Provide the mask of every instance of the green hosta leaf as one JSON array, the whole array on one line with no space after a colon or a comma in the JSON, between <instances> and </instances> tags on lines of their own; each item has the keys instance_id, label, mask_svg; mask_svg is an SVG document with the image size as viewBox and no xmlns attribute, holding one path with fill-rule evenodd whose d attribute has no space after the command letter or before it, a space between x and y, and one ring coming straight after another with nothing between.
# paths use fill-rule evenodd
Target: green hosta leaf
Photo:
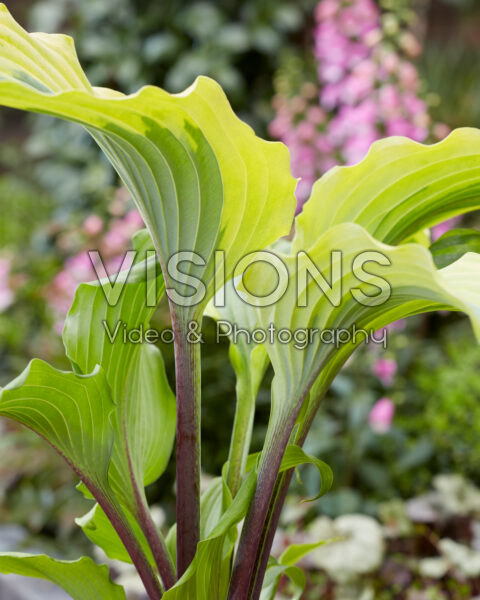
<instances>
[{"instance_id":1,"label":"green hosta leaf","mask_svg":"<svg viewBox=\"0 0 480 600\"><path fill-rule=\"evenodd\" d=\"M293 595L290 600L300 600L305 589L306 585L306 580L304 572L298 567L279 564L278 562L271 558L270 563L267 569L262 590L260 596L260 600L274 600L275 598L280 579L282 575L287 576L290 580L293 590Z\"/></svg>"},{"instance_id":2,"label":"green hosta leaf","mask_svg":"<svg viewBox=\"0 0 480 600\"><path fill-rule=\"evenodd\" d=\"M117 560L127 563L132 564L132 560L127 550L109 519L98 503L96 503L89 512L79 518L75 519L76 524L81 527L84 533L92 543L100 547L110 559ZM133 516L130 511L124 509L124 518L128 520L128 523L143 552L152 568L155 569L155 561L150 548L138 523Z\"/></svg>"},{"instance_id":3,"label":"green hosta leaf","mask_svg":"<svg viewBox=\"0 0 480 600\"><path fill-rule=\"evenodd\" d=\"M201 501L201 510L200 533L201 539L205 539L218 523L221 517L223 510L223 501L224 485L221 477L217 477L211 481L206 491L202 494Z\"/></svg>"},{"instance_id":4,"label":"green hosta leaf","mask_svg":"<svg viewBox=\"0 0 480 600\"><path fill-rule=\"evenodd\" d=\"M0 554L0 572L6 574L14 574L48 580L59 586L75 600L91 600L95 599L110 600L125 600L126 596L122 587L112 582L107 567L98 565L89 558L84 557L76 561L60 561L44 555L32 555L17 553Z\"/></svg>"},{"instance_id":5,"label":"green hosta leaf","mask_svg":"<svg viewBox=\"0 0 480 600\"><path fill-rule=\"evenodd\" d=\"M166 470L172 451L175 437L176 409L175 396L171 390L168 382L163 359L160 352L156 347L149 345L144 345L139 353L138 366L132 374L131 389L136 391L130 395L135 399L128 405L127 424L135 423L135 428L131 427L128 432L130 455L133 462L133 468L139 482L143 480L146 486L155 481ZM142 394L143 402L139 399Z\"/></svg>"},{"instance_id":6,"label":"green hosta leaf","mask_svg":"<svg viewBox=\"0 0 480 600\"><path fill-rule=\"evenodd\" d=\"M25 425L46 439L64 458L72 467L94 496L105 496L109 494L108 473L114 438L114 433L109 420L115 408L104 372L98 367L91 375L83 376L72 373L58 371L42 361L35 359L20 376L4 388L0 395L0 415L11 418Z\"/></svg>"},{"instance_id":7,"label":"green hosta leaf","mask_svg":"<svg viewBox=\"0 0 480 600\"><path fill-rule=\"evenodd\" d=\"M480 255L468 254L445 270L437 271L429 251L423 246L412 244L393 247L378 242L361 227L354 224L342 224L334 227L322 235L306 254L281 256L289 275L287 289L281 298L272 305L258 308L259 321L264 329L274 322L277 333L283 328L302 334L290 343L281 343L276 335L271 343L268 339L266 345L275 373L273 384L273 406L270 426L269 443L276 444L283 431L290 432L308 390L321 371L321 387L325 388L351 353L366 337L360 330L374 331L397 319L422 312L447 308L464 311L469 316L478 337L480 333L480 284L477 275L480 264ZM258 262L247 270L244 287L259 297L271 292L278 285L278 277L274 269ZM323 276L302 276L309 264L310 259ZM304 344L304 333L316 329L318 333ZM344 330L343 342L333 338L340 330ZM354 326L361 334L352 335Z\"/></svg>"},{"instance_id":8,"label":"green hosta leaf","mask_svg":"<svg viewBox=\"0 0 480 600\"><path fill-rule=\"evenodd\" d=\"M164 594L164 600L197 600L201 598L226 598L230 574L230 562L235 542L236 532L235 526L244 518L256 486L256 473L252 470L241 486L239 491L228 508L222 515L205 539L199 542L193 562L176 585ZM219 509L218 494L217 499L213 504ZM214 489L212 493L219 493L219 489ZM218 481L215 486L219 485Z\"/></svg>"},{"instance_id":9,"label":"green hosta leaf","mask_svg":"<svg viewBox=\"0 0 480 600\"><path fill-rule=\"evenodd\" d=\"M480 232L470 229L454 229L447 232L434 242L430 247L431 252L435 263L438 268L442 268L451 264L469 252L480 253Z\"/></svg>"},{"instance_id":10,"label":"green hosta leaf","mask_svg":"<svg viewBox=\"0 0 480 600\"><path fill-rule=\"evenodd\" d=\"M293 566L306 556L311 552L320 547L336 541L340 538L333 538L331 539L321 540L317 542L290 545L282 554L279 559L279 563L286 566Z\"/></svg>"},{"instance_id":11,"label":"green hosta leaf","mask_svg":"<svg viewBox=\"0 0 480 600\"><path fill-rule=\"evenodd\" d=\"M282 144L263 141L244 123L235 116L220 86L208 78L201 77L184 93L173 95L154 87L145 87L129 97L107 89L91 88L81 70L71 40L62 36L27 34L13 19L3 4L0 14L0 103L7 106L55 115L84 125L100 145L131 193L151 234L164 268L177 252L196 253L201 257L197 265L190 261L178 268L185 274L201 278L206 287L204 299L197 297L188 282L175 275L169 277L167 287L184 296L192 296L189 303L201 302L196 308L182 309L184 314L198 317L208 300L219 286L214 276L224 270L228 280L238 260L250 251L261 249L289 232L295 208L294 188L296 183L290 172L288 151ZM226 264L221 255L222 250L227 256Z\"/></svg>"},{"instance_id":12,"label":"green hosta leaf","mask_svg":"<svg viewBox=\"0 0 480 600\"><path fill-rule=\"evenodd\" d=\"M329 491L333 483L333 472L330 466L326 463L313 456L307 454L299 445L289 444L285 450L279 470L279 473L283 473L304 464L310 464L316 466L321 478L321 487L319 493L313 500L318 499ZM249 455L246 464L246 468L247 472L258 467L258 463L262 452L260 452Z\"/></svg>"},{"instance_id":13,"label":"green hosta leaf","mask_svg":"<svg viewBox=\"0 0 480 600\"><path fill-rule=\"evenodd\" d=\"M272 556L270 559L260 597L260 600L274 600L276 595L281 576L284 575L289 578L293 588L293 593L292 600L300 600L307 584L304 572L299 568L294 565L311 552L316 549L335 540L320 540L322 541L305 544L293 544L286 549L277 561Z\"/></svg>"},{"instance_id":14,"label":"green hosta leaf","mask_svg":"<svg viewBox=\"0 0 480 600\"><path fill-rule=\"evenodd\" d=\"M295 250L306 250L329 228L341 223L355 222L361 225L377 239L393 245L428 227L454 216L480 208L480 131L472 128L463 128L454 131L444 140L434 145L426 146L405 138L397 137L388 138L374 143L365 159L358 164L350 167L335 167L318 180L313 189L312 194L297 222L302 231L295 241Z\"/></svg>"},{"instance_id":15,"label":"green hosta leaf","mask_svg":"<svg viewBox=\"0 0 480 600\"><path fill-rule=\"evenodd\" d=\"M177 526L175 522L170 528L165 538L165 543L170 555L172 558L175 565L176 565L177 544L176 545L177 539Z\"/></svg>"},{"instance_id":16,"label":"green hosta leaf","mask_svg":"<svg viewBox=\"0 0 480 600\"><path fill-rule=\"evenodd\" d=\"M66 321L63 338L68 356L79 372L88 373L94 364L100 364L104 370L116 404L116 432L109 478L110 484L130 514L129 519L132 529L136 530L135 517L143 522L148 510L143 487L153 482L163 473L169 461L175 437L176 409L175 397L168 384L162 357L158 349L144 340L139 343L123 336L125 332L137 331L140 336L149 329L151 317L164 292L163 280L156 263L155 253L151 251L150 236L144 231L136 235L133 246L137 252L136 260L130 270L119 273L113 286L105 280L80 285ZM79 521L88 537L103 548L109 557L125 556L120 547L120 541L100 509L96 508ZM136 533L150 559L151 554L140 532ZM82 333L86 328L89 332L88 337Z\"/></svg>"},{"instance_id":17,"label":"green hosta leaf","mask_svg":"<svg viewBox=\"0 0 480 600\"><path fill-rule=\"evenodd\" d=\"M115 406L105 374L99 365L91 375L78 375L74 373L58 371L42 361L33 360L23 374L3 389L0 395L0 415L11 418L27 426L48 441L66 461L77 474L86 487L108 516L122 540L128 547L129 553L137 558L145 582L158 592L160 588L152 569L145 539L136 535L136 529L132 528L130 515L120 503L112 487L109 473L117 428L113 426L115 419Z\"/></svg>"},{"instance_id":18,"label":"green hosta leaf","mask_svg":"<svg viewBox=\"0 0 480 600\"><path fill-rule=\"evenodd\" d=\"M82 528L85 534L93 543L101 548L110 559L117 560L128 563L132 563L131 558L112 525L99 505L95 504L90 511L83 516L74 520L78 526ZM154 564L153 557L149 557L152 565ZM141 538L141 531L136 534Z\"/></svg>"},{"instance_id":19,"label":"green hosta leaf","mask_svg":"<svg viewBox=\"0 0 480 600\"><path fill-rule=\"evenodd\" d=\"M161 354L155 347L144 341L137 343L123 339L124 332L147 331L154 311L164 292L163 280L157 269L154 253L146 258L146 251L151 250L149 236L143 231L134 238L134 248L137 252L137 258L131 269L120 273L116 279L115 286L120 286L121 293L117 301L112 303L112 297L117 298L119 292L106 281L81 284L77 290L74 302L66 320L63 338L68 357L80 373L90 373L95 364L100 364L104 370L118 408L119 422L125 422L129 453L138 486L148 485L159 477L167 465L173 445L175 430L175 398L168 384ZM125 490L125 475L121 466L124 456L123 444L116 446L114 458L119 474L119 490ZM90 335L83 335L87 329Z\"/></svg>"},{"instance_id":20,"label":"green hosta leaf","mask_svg":"<svg viewBox=\"0 0 480 600\"><path fill-rule=\"evenodd\" d=\"M284 454L279 472L283 472L304 464L310 464L316 466L321 478L321 487L317 495L309 501L317 500L329 491L333 483L333 473L331 468L329 465L315 457L306 454L300 446L294 445L288 445Z\"/></svg>"}]
</instances>

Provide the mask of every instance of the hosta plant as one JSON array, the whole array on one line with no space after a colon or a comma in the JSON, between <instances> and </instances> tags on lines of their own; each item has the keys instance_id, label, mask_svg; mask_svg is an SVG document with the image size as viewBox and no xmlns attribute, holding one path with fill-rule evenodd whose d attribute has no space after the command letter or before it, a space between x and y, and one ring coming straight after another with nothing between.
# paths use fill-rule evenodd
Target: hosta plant
<instances>
[{"instance_id":1,"label":"hosta plant","mask_svg":"<svg viewBox=\"0 0 480 600\"><path fill-rule=\"evenodd\" d=\"M72 371L60 371L40 360L33 360L22 374L0 392L0 414L21 423L38 433L60 454L80 478L79 491L92 500L92 511L77 521L87 536L113 559L134 563L150 600L267 600L273 598L282 573L290 578L296 599L300 597L306 579L296 564L302 556L327 540L287 549L281 557L270 557L271 544L292 474L296 466L308 462L321 472L321 496L332 482L330 467L301 448L323 395L349 356L373 332L402 317L438 309L460 310L469 316L476 334L480 336L480 256L469 249L479 247L476 232L460 232L429 250L425 228L480 206L480 131L461 128L439 144L428 147L398 136L375 143L359 165L331 170L317 182L290 236L296 203L288 153L283 144L265 142L236 117L219 85L201 76L184 92L176 95L148 86L131 95L91 86L78 62L70 37L25 32L0 4L0 103L5 106L52 115L81 124L95 139L120 176L141 214L147 228L133 238L134 263L114 277L80 285L64 325L63 340ZM230 356L237 378L237 400L228 463L200 497L200 436L202 319L207 315L217 320L219 335L231 337ZM85 557L72 563L41 556L10 553L0 555L0 571L50 579L77 600L125 599L125 591L111 580L108 570ZM165 293L169 301L176 360L176 394L170 389L161 354L150 338L137 343L123 332L146 330L153 313ZM144 487L162 476L175 445L177 520L166 536L156 527L147 504ZM252 456L249 451L256 394L269 362L273 368L271 412L263 450Z\"/></svg>"}]
</instances>

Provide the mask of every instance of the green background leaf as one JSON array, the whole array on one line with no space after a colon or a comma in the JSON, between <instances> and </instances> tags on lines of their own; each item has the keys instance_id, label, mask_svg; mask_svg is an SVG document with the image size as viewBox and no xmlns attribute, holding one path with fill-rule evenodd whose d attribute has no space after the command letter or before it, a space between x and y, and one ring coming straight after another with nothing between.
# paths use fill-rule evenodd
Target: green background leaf
<instances>
[{"instance_id":1,"label":"green background leaf","mask_svg":"<svg viewBox=\"0 0 480 600\"><path fill-rule=\"evenodd\" d=\"M0 554L0 572L6 574L14 574L48 580L56 584L66 592L75 600L126 600L124 589L111 581L108 569L105 565L100 566L93 562L90 558L84 557L76 561L60 561L44 555L32 555L17 553Z\"/></svg>"}]
</instances>

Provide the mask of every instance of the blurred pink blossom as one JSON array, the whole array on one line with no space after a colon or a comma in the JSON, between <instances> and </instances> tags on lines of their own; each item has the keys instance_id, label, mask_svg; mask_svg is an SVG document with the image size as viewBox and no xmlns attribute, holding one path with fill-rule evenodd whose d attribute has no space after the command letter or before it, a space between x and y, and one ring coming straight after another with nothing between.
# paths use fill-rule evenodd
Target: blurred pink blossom
<instances>
[{"instance_id":1,"label":"blurred pink blossom","mask_svg":"<svg viewBox=\"0 0 480 600\"><path fill-rule=\"evenodd\" d=\"M77 288L80 283L94 280L97 276L89 255L88 250L93 249L91 242L101 233L105 225L101 218L94 216L90 216L84 221L83 231L89 238L83 249L75 255L65 260L64 267L56 276L47 290L47 297L55 318L55 329L59 334L62 330L65 316L70 308ZM95 241L95 247L98 251L108 275L114 277L122 265L125 253L130 246L131 238L143 225L142 219L137 210L131 210L122 216L116 216L110 223L104 236ZM1 283L1 262L0 265L0 307L2 294Z\"/></svg>"},{"instance_id":2,"label":"blurred pink blossom","mask_svg":"<svg viewBox=\"0 0 480 600\"><path fill-rule=\"evenodd\" d=\"M95 215L91 215L85 219L83 226L84 231L89 237L94 237L101 233L103 226L103 220L99 216Z\"/></svg>"},{"instance_id":3,"label":"blurred pink blossom","mask_svg":"<svg viewBox=\"0 0 480 600\"><path fill-rule=\"evenodd\" d=\"M392 84L387 84L389 85L382 86L379 91L379 102L381 110L383 110L385 114L393 113L398 110L401 105L401 96L399 91L397 87Z\"/></svg>"},{"instance_id":4,"label":"blurred pink blossom","mask_svg":"<svg viewBox=\"0 0 480 600\"><path fill-rule=\"evenodd\" d=\"M10 286L10 280L11 262L6 258L0 258L0 312L4 311L13 303L14 297L14 293Z\"/></svg>"},{"instance_id":5,"label":"blurred pink blossom","mask_svg":"<svg viewBox=\"0 0 480 600\"><path fill-rule=\"evenodd\" d=\"M372 370L373 374L379 379L384 386L388 387L392 385L395 375L397 371L397 364L394 359L384 358L378 358L373 365Z\"/></svg>"},{"instance_id":6,"label":"blurred pink blossom","mask_svg":"<svg viewBox=\"0 0 480 600\"><path fill-rule=\"evenodd\" d=\"M436 240L450 230L457 226L461 219L460 217L454 217L450 219L433 227L432 230L432 241Z\"/></svg>"},{"instance_id":7,"label":"blurred pink blossom","mask_svg":"<svg viewBox=\"0 0 480 600\"><path fill-rule=\"evenodd\" d=\"M387 397L383 397L376 402L369 413L368 420L371 428L375 433L384 434L390 430L395 411L395 406L392 400Z\"/></svg>"},{"instance_id":8,"label":"blurred pink blossom","mask_svg":"<svg viewBox=\"0 0 480 600\"><path fill-rule=\"evenodd\" d=\"M272 136L282 140L290 149L293 174L301 179L296 191L299 211L309 195L313 184L327 169L336 164L354 164L364 158L373 142L386 135L401 135L425 143L432 131L438 140L449 132L445 125L431 123L427 105L420 95L420 76L410 58L421 52L421 46L410 31L401 27L396 37L384 36L382 12L375 0L320 0L315 12L314 49L317 65L318 82L303 83L290 97L286 93L277 94L273 103L277 114L269 130Z\"/></svg>"}]
</instances>

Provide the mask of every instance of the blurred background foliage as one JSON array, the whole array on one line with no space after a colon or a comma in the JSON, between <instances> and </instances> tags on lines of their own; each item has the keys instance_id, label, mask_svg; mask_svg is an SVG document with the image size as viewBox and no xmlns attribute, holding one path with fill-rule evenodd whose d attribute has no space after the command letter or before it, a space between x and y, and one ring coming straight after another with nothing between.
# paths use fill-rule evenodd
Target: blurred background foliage
<instances>
[{"instance_id":1,"label":"blurred background foliage","mask_svg":"<svg viewBox=\"0 0 480 600\"><path fill-rule=\"evenodd\" d=\"M464 319L449 313L413 319L388 330L388 349L373 344L360 350L337 378L317 418L307 444L308 450L328 462L336 473L333 491L307 511L307 519L358 512L378 517L382 503L400 498L404 500L428 492L437 473L457 473L480 485L480 352ZM221 2L180 0L17 0L8 8L27 29L73 34L79 56L92 83L131 93L146 84L156 84L174 93L186 88L198 74L210 75L222 84L235 109L261 136L270 136L278 108L278 93L297 96L306 82L316 81L315 42L317 0L225 0ZM1 110L0 125L0 385L5 385L36 355L68 369L59 334L76 283L93 277L85 257L88 248L100 248L114 273L134 231L141 226L126 192L120 188L116 176L87 135L75 126L48 118ZM432 122L452 127L480 125L480 4L475 0L381 0L383 38L393 48L397 42L384 34L394 18L419 41L421 51L408 58L420 73L420 90ZM61 555L74 556L89 547L72 522L88 508L74 489L74 478L55 455L27 432L20 432L10 422L0 424L0 524L19 523L21 548L53 546ZM234 412L235 380L225 344L214 344L214 325L207 319L203 352L203 460L206 473L217 474L227 457L229 435ZM169 518L173 512L174 468L149 490L151 502L161 502ZM258 421L251 450L259 450L269 413L269 371L258 396ZM291 494L314 495L319 483L313 470L305 469ZM160 328L169 326L165 306L160 307L153 324ZM173 385L172 347L162 348ZM303 107L292 124L297 126L303 118ZM430 596L467 599L470 595ZM469 217L468 226L475 226L478 216Z\"/></svg>"}]
</instances>

